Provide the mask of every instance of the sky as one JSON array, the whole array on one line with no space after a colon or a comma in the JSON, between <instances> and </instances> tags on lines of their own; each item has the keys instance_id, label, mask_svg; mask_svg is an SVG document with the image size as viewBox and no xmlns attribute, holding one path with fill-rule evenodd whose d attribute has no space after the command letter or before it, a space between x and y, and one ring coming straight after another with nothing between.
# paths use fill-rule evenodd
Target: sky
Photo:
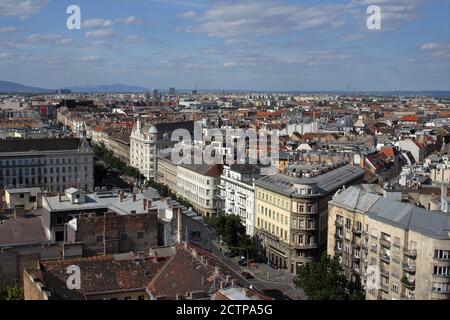
<instances>
[{"instance_id":1,"label":"sky","mask_svg":"<svg viewBox=\"0 0 450 320\"><path fill-rule=\"evenodd\" d=\"M195 0L0 0L0 80L17 82L28 85L50 88L121 83L159 89L174 87L181 89L194 88L197 84L199 89L284 90L347 90L348 85L352 91L450 90L450 0ZM69 16L65 11L69 5L78 5L81 11L81 30L69 30L65 24ZM367 26L367 7L374 4L378 5L381 13L381 30L369 30Z\"/></svg>"}]
</instances>

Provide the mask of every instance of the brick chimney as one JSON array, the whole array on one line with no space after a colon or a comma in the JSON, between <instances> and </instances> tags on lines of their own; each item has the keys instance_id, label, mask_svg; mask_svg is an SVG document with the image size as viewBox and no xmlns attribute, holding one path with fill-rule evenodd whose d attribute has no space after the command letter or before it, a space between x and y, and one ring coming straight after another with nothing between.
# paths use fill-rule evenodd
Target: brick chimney
<instances>
[{"instance_id":1,"label":"brick chimney","mask_svg":"<svg viewBox=\"0 0 450 320\"><path fill-rule=\"evenodd\" d=\"M136 202L136 194L133 194L132 197L133 202Z\"/></svg>"},{"instance_id":2,"label":"brick chimney","mask_svg":"<svg viewBox=\"0 0 450 320\"><path fill-rule=\"evenodd\" d=\"M143 208L145 212L147 209L147 205L148 201L145 197L143 200Z\"/></svg>"},{"instance_id":3,"label":"brick chimney","mask_svg":"<svg viewBox=\"0 0 450 320\"><path fill-rule=\"evenodd\" d=\"M60 193L58 193L58 199L61 204L62 201L62 194Z\"/></svg>"},{"instance_id":4,"label":"brick chimney","mask_svg":"<svg viewBox=\"0 0 450 320\"><path fill-rule=\"evenodd\" d=\"M119 196L120 202L123 202L125 195L123 191L121 192L120 192Z\"/></svg>"}]
</instances>

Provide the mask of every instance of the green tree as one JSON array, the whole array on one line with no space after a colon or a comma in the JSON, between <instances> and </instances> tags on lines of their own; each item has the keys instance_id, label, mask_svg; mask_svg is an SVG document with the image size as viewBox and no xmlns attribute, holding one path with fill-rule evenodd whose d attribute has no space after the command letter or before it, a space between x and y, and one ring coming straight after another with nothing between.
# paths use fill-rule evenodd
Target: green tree
<instances>
[{"instance_id":1,"label":"green tree","mask_svg":"<svg viewBox=\"0 0 450 320\"><path fill-rule=\"evenodd\" d=\"M237 254L242 254L248 250L250 256L255 256L256 253L254 244L252 240L246 233L246 227L242 222L240 217L236 215L220 215L220 216L207 219L205 221L209 226L215 230L220 235L222 240L229 246L232 253L236 255Z\"/></svg>"},{"instance_id":2,"label":"green tree","mask_svg":"<svg viewBox=\"0 0 450 320\"><path fill-rule=\"evenodd\" d=\"M0 300L23 300L24 298L23 288L14 287L6 287L5 289L1 290L0 291Z\"/></svg>"},{"instance_id":3,"label":"green tree","mask_svg":"<svg viewBox=\"0 0 450 320\"><path fill-rule=\"evenodd\" d=\"M342 268L340 267L339 260L337 257L332 258L324 253L318 261L299 268L297 277L294 280L295 285L303 290L308 297L313 300L344 300L349 299L349 295L348 284L345 278L342 274Z\"/></svg>"}]
</instances>

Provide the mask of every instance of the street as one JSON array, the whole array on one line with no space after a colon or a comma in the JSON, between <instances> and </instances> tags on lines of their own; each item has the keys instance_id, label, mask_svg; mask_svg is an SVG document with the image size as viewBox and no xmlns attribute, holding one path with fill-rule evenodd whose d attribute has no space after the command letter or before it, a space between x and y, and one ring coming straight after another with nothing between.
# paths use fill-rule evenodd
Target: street
<instances>
[{"instance_id":1,"label":"street","mask_svg":"<svg viewBox=\"0 0 450 320\"><path fill-rule=\"evenodd\" d=\"M225 249L215 242L213 242L213 253L237 273L242 275L242 272L247 272L251 274L253 278L246 279L246 282L250 283L254 288L278 300L307 300L306 296L301 289L296 288L293 282L295 276L286 270L277 270L270 267L264 263L256 263L252 264L248 267L239 265L239 257L230 258L224 255Z\"/></svg>"}]
</instances>

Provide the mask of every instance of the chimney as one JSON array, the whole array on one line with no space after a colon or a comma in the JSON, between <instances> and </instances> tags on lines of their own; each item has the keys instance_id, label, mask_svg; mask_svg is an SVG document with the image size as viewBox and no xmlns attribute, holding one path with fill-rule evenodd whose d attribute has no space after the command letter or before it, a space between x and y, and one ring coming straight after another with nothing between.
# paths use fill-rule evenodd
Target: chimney
<instances>
[{"instance_id":1,"label":"chimney","mask_svg":"<svg viewBox=\"0 0 450 320\"><path fill-rule=\"evenodd\" d=\"M62 194L60 193L58 193L58 199L61 204L62 201Z\"/></svg>"},{"instance_id":2,"label":"chimney","mask_svg":"<svg viewBox=\"0 0 450 320\"><path fill-rule=\"evenodd\" d=\"M145 212L147 209L147 200L145 197L143 200L143 208Z\"/></svg>"},{"instance_id":3,"label":"chimney","mask_svg":"<svg viewBox=\"0 0 450 320\"><path fill-rule=\"evenodd\" d=\"M133 194L132 197L133 202L136 202L136 194Z\"/></svg>"},{"instance_id":4,"label":"chimney","mask_svg":"<svg viewBox=\"0 0 450 320\"><path fill-rule=\"evenodd\" d=\"M121 192L120 192L119 196L120 202L123 202L125 195L123 191Z\"/></svg>"}]
</instances>

